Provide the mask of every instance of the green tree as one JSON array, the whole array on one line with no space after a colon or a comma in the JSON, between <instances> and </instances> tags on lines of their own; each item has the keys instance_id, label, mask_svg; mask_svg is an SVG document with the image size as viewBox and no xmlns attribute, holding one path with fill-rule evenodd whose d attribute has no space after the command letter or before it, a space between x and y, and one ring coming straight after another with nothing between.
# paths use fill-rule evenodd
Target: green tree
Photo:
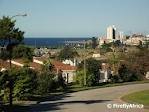
<instances>
[{"instance_id":1,"label":"green tree","mask_svg":"<svg viewBox=\"0 0 149 112\"><path fill-rule=\"evenodd\" d=\"M76 58L74 57L78 56L78 54L76 50L72 48L68 47L70 46L65 46L64 49L61 50L58 56L58 57L60 60L69 59Z\"/></svg>"},{"instance_id":2,"label":"green tree","mask_svg":"<svg viewBox=\"0 0 149 112\"><path fill-rule=\"evenodd\" d=\"M62 75L62 71L60 70L59 69L57 80L58 88L62 89L61 88L64 90L66 87L65 81Z\"/></svg>"},{"instance_id":3,"label":"green tree","mask_svg":"<svg viewBox=\"0 0 149 112\"><path fill-rule=\"evenodd\" d=\"M12 75L13 73L16 77L14 85L14 89L13 92L14 96L17 100L24 99L28 98L32 93L33 95L33 91L34 93L36 86L37 88L37 83L36 72L31 69L27 67L24 67L18 70L13 72Z\"/></svg>"},{"instance_id":4,"label":"green tree","mask_svg":"<svg viewBox=\"0 0 149 112\"><path fill-rule=\"evenodd\" d=\"M140 49L136 48L138 49L134 51L129 51L125 56L124 61L125 59L125 63L127 67L128 69L129 67L129 70L134 74L132 75L138 79L136 80L143 80L146 73L148 72L149 68L149 60L148 62L149 56L149 52L148 48L138 48Z\"/></svg>"},{"instance_id":5,"label":"green tree","mask_svg":"<svg viewBox=\"0 0 149 112\"><path fill-rule=\"evenodd\" d=\"M131 73L125 65L121 65L118 71L118 73L123 82L127 82L130 81L132 73L131 75Z\"/></svg>"},{"instance_id":6,"label":"green tree","mask_svg":"<svg viewBox=\"0 0 149 112\"><path fill-rule=\"evenodd\" d=\"M75 82L81 86L85 85L84 84L84 71L83 70L79 70L78 69L77 74L75 78Z\"/></svg>"},{"instance_id":7,"label":"green tree","mask_svg":"<svg viewBox=\"0 0 149 112\"><path fill-rule=\"evenodd\" d=\"M96 37L92 37L92 47L94 50L97 46L97 38Z\"/></svg>"},{"instance_id":8,"label":"green tree","mask_svg":"<svg viewBox=\"0 0 149 112\"><path fill-rule=\"evenodd\" d=\"M54 72L54 65L50 62L52 61L48 60L46 62L45 60L42 70L43 71L39 73L38 78L38 82L37 93L40 94L47 94L51 92L52 90L56 89L57 85L55 81L55 76L56 76Z\"/></svg>"},{"instance_id":9,"label":"green tree","mask_svg":"<svg viewBox=\"0 0 149 112\"><path fill-rule=\"evenodd\" d=\"M39 74L38 77L38 82L37 93L43 95L44 94L48 94L49 93L57 87L55 87L56 85L54 79L54 74L52 74L45 72L43 72Z\"/></svg>"},{"instance_id":10,"label":"green tree","mask_svg":"<svg viewBox=\"0 0 149 112\"><path fill-rule=\"evenodd\" d=\"M98 84L99 80L100 73L99 69L101 68L101 64L99 60L98 62L97 60L93 58L90 58L86 60L86 82L87 86L93 86ZM84 81L83 77L84 79L84 71L83 73L84 67L84 62L82 62L79 66L78 70L79 70L77 78L77 82L81 83L79 84L84 83L80 81Z\"/></svg>"},{"instance_id":11,"label":"green tree","mask_svg":"<svg viewBox=\"0 0 149 112\"><path fill-rule=\"evenodd\" d=\"M33 49L27 46L23 45L17 45L19 46L15 46L12 53L12 57L15 58L22 58L26 59L30 61L32 61L33 57Z\"/></svg>"},{"instance_id":12,"label":"green tree","mask_svg":"<svg viewBox=\"0 0 149 112\"><path fill-rule=\"evenodd\" d=\"M104 54L108 52L112 52L111 45L112 47L112 43L103 43L105 44L101 45L100 51L103 55Z\"/></svg>"},{"instance_id":13,"label":"green tree","mask_svg":"<svg viewBox=\"0 0 149 112\"><path fill-rule=\"evenodd\" d=\"M0 37L1 45L2 47L7 46L6 52L7 50L8 54L8 57L4 55L2 56L5 56L8 60L9 58L10 65L10 69L11 67L12 51L14 46L15 46L22 41L24 37L23 38L24 32L20 30L18 29L20 28L16 28L15 23L16 21L11 19L10 17L2 17L4 18L0 19ZM13 84L13 80L10 79L12 78L10 78L8 86L9 86L9 103L11 107L12 103L12 100L13 96L12 98Z\"/></svg>"}]
</instances>

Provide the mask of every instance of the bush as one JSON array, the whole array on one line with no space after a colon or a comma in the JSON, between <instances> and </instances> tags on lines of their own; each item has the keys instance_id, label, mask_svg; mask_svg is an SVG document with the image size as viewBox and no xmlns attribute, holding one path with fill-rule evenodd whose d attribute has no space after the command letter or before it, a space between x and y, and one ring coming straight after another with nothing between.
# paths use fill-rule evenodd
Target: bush
<instances>
[{"instance_id":1,"label":"bush","mask_svg":"<svg viewBox=\"0 0 149 112\"><path fill-rule=\"evenodd\" d=\"M77 73L75 79L76 83L80 85L81 86L85 85L84 84L84 74L83 70L81 71L77 71Z\"/></svg>"},{"instance_id":2,"label":"bush","mask_svg":"<svg viewBox=\"0 0 149 112\"><path fill-rule=\"evenodd\" d=\"M19 45L15 47L14 46L13 53L12 54L13 58L24 58L29 60L32 61L33 55L33 49L24 45Z\"/></svg>"},{"instance_id":3,"label":"bush","mask_svg":"<svg viewBox=\"0 0 149 112\"><path fill-rule=\"evenodd\" d=\"M16 79L14 83L14 91L13 89L14 97L18 100L23 99L27 99L28 97L29 96L33 93L37 85L37 81L36 78L37 80L36 76L36 72L35 72L29 68L25 67L26 68L20 68L22 69L18 70L16 74L13 75L16 75Z\"/></svg>"},{"instance_id":4,"label":"bush","mask_svg":"<svg viewBox=\"0 0 149 112\"><path fill-rule=\"evenodd\" d=\"M86 86L94 86L98 84L99 82L100 71L98 70L101 68L101 64L100 61L97 60L93 58L90 58L86 60ZM83 62L79 65L78 70L80 70L78 74L77 75L77 80L75 81L79 82L80 85L84 84L84 70L83 72L84 68L84 62L82 61Z\"/></svg>"},{"instance_id":5,"label":"bush","mask_svg":"<svg viewBox=\"0 0 149 112\"><path fill-rule=\"evenodd\" d=\"M54 75L53 74L49 74L45 72L38 75L38 82L37 93L43 95L41 94L45 94L49 93L56 88L55 80L54 79Z\"/></svg>"},{"instance_id":6,"label":"bush","mask_svg":"<svg viewBox=\"0 0 149 112\"><path fill-rule=\"evenodd\" d=\"M121 78L117 75L113 75L115 76L111 76L111 82L113 83L117 83L121 82Z\"/></svg>"}]
</instances>

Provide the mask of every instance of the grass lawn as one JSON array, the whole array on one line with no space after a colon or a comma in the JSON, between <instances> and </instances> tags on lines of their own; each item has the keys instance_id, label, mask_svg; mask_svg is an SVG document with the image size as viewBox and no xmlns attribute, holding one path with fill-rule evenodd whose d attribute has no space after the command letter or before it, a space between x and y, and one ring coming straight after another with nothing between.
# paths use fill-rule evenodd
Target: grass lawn
<instances>
[{"instance_id":1,"label":"grass lawn","mask_svg":"<svg viewBox=\"0 0 149 112\"><path fill-rule=\"evenodd\" d=\"M143 90L145 91L141 91L133 93L127 95L122 97L122 101L123 100L127 102L134 103L144 104L146 108L147 107L148 109L149 105L149 90Z\"/></svg>"}]
</instances>

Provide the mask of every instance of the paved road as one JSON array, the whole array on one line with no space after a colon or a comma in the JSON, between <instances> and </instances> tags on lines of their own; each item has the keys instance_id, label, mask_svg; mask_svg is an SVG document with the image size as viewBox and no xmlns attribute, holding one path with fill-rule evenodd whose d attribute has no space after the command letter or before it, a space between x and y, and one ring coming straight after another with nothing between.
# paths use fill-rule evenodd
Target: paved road
<instances>
[{"instance_id":1,"label":"paved road","mask_svg":"<svg viewBox=\"0 0 149 112\"><path fill-rule=\"evenodd\" d=\"M30 111L33 112L149 112L149 110L139 109L109 109L107 108L107 104L123 104L126 102L121 101L120 98L122 96L129 93L147 89L149 89L149 83L145 83L147 84L139 84L120 86L104 88L89 90L66 94L58 97L55 100L51 101L39 102L41 103L32 106Z\"/></svg>"}]
</instances>

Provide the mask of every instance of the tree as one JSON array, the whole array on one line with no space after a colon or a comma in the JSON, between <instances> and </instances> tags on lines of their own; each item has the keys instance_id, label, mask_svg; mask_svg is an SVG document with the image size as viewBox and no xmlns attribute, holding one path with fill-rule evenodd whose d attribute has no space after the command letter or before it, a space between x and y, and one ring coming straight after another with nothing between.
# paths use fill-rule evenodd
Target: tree
<instances>
[{"instance_id":1,"label":"tree","mask_svg":"<svg viewBox=\"0 0 149 112\"><path fill-rule=\"evenodd\" d=\"M68 47L70 46L65 46L64 49L61 50L58 56L58 57L60 60L71 59L77 56L78 56L78 55L77 51L72 48Z\"/></svg>"},{"instance_id":2,"label":"tree","mask_svg":"<svg viewBox=\"0 0 149 112\"><path fill-rule=\"evenodd\" d=\"M7 58L7 60L8 58L10 63L10 67L11 69L11 65L12 53L13 47L20 43L23 39L24 32L15 27L15 23L16 21L11 19L10 17L2 17L4 18L0 19L0 37L1 45L2 47L6 46L6 51L8 51L8 55L9 54ZM13 82L10 78L9 83L9 103L11 107L12 104L12 95L13 83L11 82Z\"/></svg>"},{"instance_id":3,"label":"tree","mask_svg":"<svg viewBox=\"0 0 149 112\"><path fill-rule=\"evenodd\" d=\"M93 37L92 38L92 47L94 50L97 46L97 38Z\"/></svg>"},{"instance_id":4,"label":"tree","mask_svg":"<svg viewBox=\"0 0 149 112\"><path fill-rule=\"evenodd\" d=\"M86 82L87 86L93 86L98 84L99 80L100 73L99 68L100 70L101 66L100 62L94 59L94 58L90 58L86 60ZM83 62L79 65L79 69L78 67L79 73L78 71L79 74L77 78L77 79L81 80L76 82L79 82L81 85L81 81L84 81L85 80L81 77L85 77L84 76L83 72L82 72L84 68L83 67L84 63Z\"/></svg>"},{"instance_id":5,"label":"tree","mask_svg":"<svg viewBox=\"0 0 149 112\"><path fill-rule=\"evenodd\" d=\"M145 74L148 72L149 68L149 60L148 62L149 56L149 50L146 48L139 48L139 49L137 48L136 50L130 51L126 54L124 59L125 61L125 65L126 63L127 68L129 68L133 74L134 77L137 77L134 79L140 80L144 79Z\"/></svg>"},{"instance_id":6,"label":"tree","mask_svg":"<svg viewBox=\"0 0 149 112\"><path fill-rule=\"evenodd\" d=\"M43 71L39 73L38 78L38 82L37 93L40 94L45 94L49 93L53 90L56 89L57 85L55 81L55 76L56 76L54 72L53 73L54 67L54 65L50 62L52 61L48 60L46 62L45 60L42 70Z\"/></svg>"},{"instance_id":7,"label":"tree","mask_svg":"<svg viewBox=\"0 0 149 112\"><path fill-rule=\"evenodd\" d=\"M33 57L33 49L27 46L23 45L17 45L19 46L15 46L13 49L12 56L12 58L22 58L26 59L30 61L32 61Z\"/></svg>"},{"instance_id":8,"label":"tree","mask_svg":"<svg viewBox=\"0 0 149 112\"><path fill-rule=\"evenodd\" d=\"M15 98L18 100L25 99L29 97L34 91L37 86L37 83L36 72L31 69L27 67L24 67L20 69L13 73L11 73L17 77L15 79L13 93Z\"/></svg>"},{"instance_id":9,"label":"tree","mask_svg":"<svg viewBox=\"0 0 149 112\"><path fill-rule=\"evenodd\" d=\"M118 71L118 73L120 77L123 82L126 82L130 81L132 74L131 73L125 65L121 65Z\"/></svg>"},{"instance_id":10,"label":"tree","mask_svg":"<svg viewBox=\"0 0 149 112\"><path fill-rule=\"evenodd\" d=\"M57 80L58 86L59 87L63 89L67 88L66 87L65 81L62 75L62 70L59 70L58 75L57 79L58 78Z\"/></svg>"},{"instance_id":11,"label":"tree","mask_svg":"<svg viewBox=\"0 0 149 112\"><path fill-rule=\"evenodd\" d=\"M100 51L100 52L104 54L104 53L111 52L112 52L111 45L112 47L112 43L105 43L101 46Z\"/></svg>"},{"instance_id":12,"label":"tree","mask_svg":"<svg viewBox=\"0 0 149 112\"><path fill-rule=\"evenodd\" d=\"M75 82L81 86L85 85L84 84L84 71L83 70L79 70L78 69L77 74L75 78Z\"/></svg>"}]
</instances>

